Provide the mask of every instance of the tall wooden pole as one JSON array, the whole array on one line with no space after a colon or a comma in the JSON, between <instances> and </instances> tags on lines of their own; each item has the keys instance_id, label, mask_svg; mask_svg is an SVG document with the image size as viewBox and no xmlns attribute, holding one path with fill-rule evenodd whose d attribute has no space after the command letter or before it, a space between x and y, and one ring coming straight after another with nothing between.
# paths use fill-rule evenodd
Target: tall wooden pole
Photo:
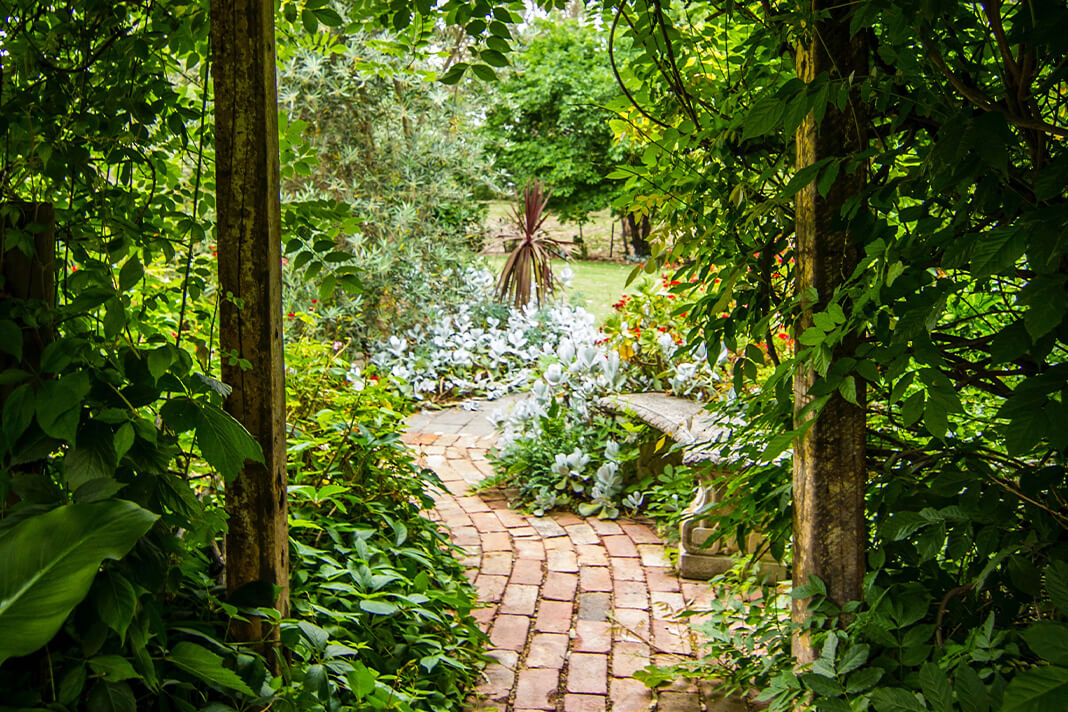
<instances>
[{"instance_id":1,"label":"tall wooden pole","mask_svg":"<svg viewBox=\"0 0 1068 712\"><path fill-rule=\"evenodd\" d=\"M826 583L829 599L839 605L861 599L866 539L864 509L865 471L865 419L863 383L858 378L856 406L835 393L823 407L816 420L796 445L793 466L794 532L794 585L803 585L813 573ZM813 324L813 314L825 309L836 288L849 278L858 263L858 241L840 215L844 203L862 191L866 178L864 165L849 173L844 165L825 197L819 195L814 181L796 196L797 289L802 296L815 287L818 302L803 301L803 313L797 325L798 335ZM861 38L850 36L848 4L819 0L812 0L812 11L829 13L817 19L797 51L797 72L802 81L811 82L826 72L832 81L856 76L856 87L867 73L867 48ZM799 170L825 158L851 156L866 148L865 118L856 89L844 111L830 105L819 124L811 112L798 129L796 166ZM796 425L813 417L800 412L811 399L807 394L817 376L810 367L800 367L794 379ZM794 653L799 662L812 661L816 653L805 636L795 639ZM803 620L808 600L794 600L794 619ZM842 345L834 357L850 356L856 341Z\"/></svg>"},{"instance_id":2,"label":"tall wooden pole","mask_svg":"<svg viewBox=\"0 0 1068 712\"><path fill-rule=\"evenodd\" d=\"M248 430L263 448L264 464L247 461L241 475L226 486L226 508L230 519L226 542L226 582L229 593L255 582L280 587L275 605L285 616L288 612L288 578L289 572L286 481L284 365L281 305L280 197L273 0L211 0L212 75L214 82L218 255L221 303L220 312L220 340L223 380L234 389L225 406ZM278 630L264 629L258 620L233 624L232 635L243 641L276 641Z\"/></svg>"}]
</instances>

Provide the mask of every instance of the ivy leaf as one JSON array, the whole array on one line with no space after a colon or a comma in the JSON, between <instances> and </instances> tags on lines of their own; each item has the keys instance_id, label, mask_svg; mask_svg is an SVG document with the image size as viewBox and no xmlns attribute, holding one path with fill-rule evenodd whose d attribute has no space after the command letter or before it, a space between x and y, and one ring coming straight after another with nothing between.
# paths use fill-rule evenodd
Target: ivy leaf
<instances>
[{"instance_id":1,"label":"ivy leaf","mask_svg":"<svg viewBox=\"0 0 1068 712\"><path fill-rule=\"evenodd\" d=\"M176 644L172 649L167 658L176 665L197 678L227 688L237 691L250 697L254 697L255 693L249 687L235 672L225 667L223 658L200 645L185 641Z\"/></svg>"}]
</instances>

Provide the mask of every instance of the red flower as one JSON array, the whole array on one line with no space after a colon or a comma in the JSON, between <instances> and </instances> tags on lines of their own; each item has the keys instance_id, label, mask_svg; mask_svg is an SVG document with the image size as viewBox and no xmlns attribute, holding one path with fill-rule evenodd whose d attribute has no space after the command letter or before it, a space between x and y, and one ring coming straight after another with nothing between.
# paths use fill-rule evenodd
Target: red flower
<instances>
[{"instance_id":1,"label":"red flower","mask_svg":"<svg viewBox=\"0 0 1068 712\"><path fill-rule=\"evenodd\" d=\"M291 312L289 312L287 316L291 320L295 317L295 313Z\"/></svg>"}]
</instances>

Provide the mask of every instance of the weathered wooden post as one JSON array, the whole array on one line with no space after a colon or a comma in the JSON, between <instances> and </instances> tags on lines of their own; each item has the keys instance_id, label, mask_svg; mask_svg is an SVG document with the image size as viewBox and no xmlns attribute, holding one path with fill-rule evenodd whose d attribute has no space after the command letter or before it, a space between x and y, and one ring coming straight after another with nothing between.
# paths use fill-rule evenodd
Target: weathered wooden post
<instances>
[{"instance_id":1,"label":"weathered wooden post","mask_svg":"<svg viewBox=\"0 0 1068 712\"><path fill-rule=\"evenodd\" d=\"M866 538L864 513L865 469L865 418L863 381L857 379L857 406L835 392L795 447L793 467L794 531L793 579L797 587L814 574L825 582L830 600L839 605L861 598ZM797 290L802 295L815 288L819 302L803 301L803 313L796 326L798 336L813 324L813 314L823 310L839 285L851 275L859 259L856 239L839 214L845 202L861 193L867 177L863 164L850 173L844 164L825 197L818 195L815 180L796 195ZM849 34L849 6L824 0L812 0L813 24L797 51L797 75L808 84L824 73L834 82L867 75L867 48L861 37ZM858 80L843 111L831 103L819 124L811 111L797 131L797 170L829 157L852 156L866 148L865 116L860 103ZM796 427L814 416L800 413L811 400L807 393L817 377L812 367L800 367L794 378ZM804 636L795 640L794 653L799 662L813 661L816 652ZM804 619L807 600L794 600L794 619ZM850 355L856 343L846 342L834 357Z\"/></svg>"},{"instance_id":2,"label":"weathered wooden post","mask_svg":"<svg viewBox=\"0 0 1068 712\"><path fill-rule=\"evenodd\" d=\"M226 542L226 585L231 593L249 584L260 583L280 587L275 605L286 616L288 612L288 578L289 574L286 476L284 366L281 309L281 245L279 168L273 0L211 0L212 75L214 82L218 248L220 291L220 340L223 380L233 388L225 409L242 423L263 448L264 464L247 461L241 474L226 486L226 508L230 519ZM268 652L279 631L264 628L258 619L232 625L232 632L240 641L267 641L262 650Z\"/></svg>"}]
</instances>

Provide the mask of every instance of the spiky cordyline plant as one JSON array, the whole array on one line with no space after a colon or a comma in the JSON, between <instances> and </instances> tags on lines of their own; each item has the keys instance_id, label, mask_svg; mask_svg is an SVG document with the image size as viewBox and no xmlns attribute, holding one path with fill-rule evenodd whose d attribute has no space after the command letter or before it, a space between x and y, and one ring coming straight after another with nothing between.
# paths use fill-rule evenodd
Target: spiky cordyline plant
<instances>
[{"instance_id":1,"label":"spiky cordyline plant","mask_svg":"<svg viewBox=\"0 0 1068 712\"><path fill-rule=\"evenodd\" d=\"M511 301L517 307L524 307L531 300L531 286L533 282L539 305L544 303L546 298L556 288L550 261L554 253L567 257L561 246L540 228L548 216L545 209L551 191L545 188L539 179L533 179L524 189L521 202L512 207L512 218L519 241L508 257L500 275L497 286L498 298L502 301Z\"/></svg>"}]
</instances>

